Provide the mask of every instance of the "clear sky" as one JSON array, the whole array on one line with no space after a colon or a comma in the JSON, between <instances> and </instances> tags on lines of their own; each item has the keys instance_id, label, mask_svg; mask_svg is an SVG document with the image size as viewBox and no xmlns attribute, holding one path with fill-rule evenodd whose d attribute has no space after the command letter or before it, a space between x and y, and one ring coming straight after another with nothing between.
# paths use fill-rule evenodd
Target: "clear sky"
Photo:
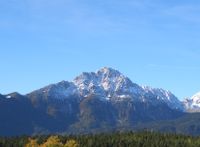
<instances>
[{"instance_id":1,"label":"clear sky","mask_svg":"<svg viewBox=\"0 0 200 147\"><path fill-rule=\"evenodd\" d=\"M134 82L145 85L167 89L171 91L180 98L191 96L200 90L200 1L194 0L89 0L0 0L0 93L4 94L16 91L25 94L41 87L64 80L72 80L83 71L95 71L104 66L111 67L117 69L127 76Z\"/></svg>"}]
</instances>

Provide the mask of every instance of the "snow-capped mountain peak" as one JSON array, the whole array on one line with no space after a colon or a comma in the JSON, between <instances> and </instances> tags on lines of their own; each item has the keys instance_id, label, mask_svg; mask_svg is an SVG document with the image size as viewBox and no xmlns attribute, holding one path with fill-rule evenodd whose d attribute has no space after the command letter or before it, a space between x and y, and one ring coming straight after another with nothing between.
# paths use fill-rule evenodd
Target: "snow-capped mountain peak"
<instances>
[{"instance_id":1,"label":"snow-capped mountain peak","mask_svg":"<svg viewBox=\"0 0 200 147\"><path fill-rule=\"evenodd\" d=\"M95 73L100 76L112 78L113 77L123 76L122 73L119 72L119 71L112 68L106 67L104 67L102 68Z\"/></svg>"},{"instance_id":2,"label":"snow-capped mountain peak","mask_svg":"<svg viewBox=\"0 0 200 147\"><path fill-rule=\"evenodd\" d=\"M100 95L101 97L105 97L106 99L110 97L122 97L120 93L123 93L123 97L125 97L124 94L127 93L125 94L131 93L131 91L130 86L131 88L134 84L126 77L123 74L116 70L111 68L105 67L95 72L97 73L92 72L88 73L83 73L79 76L74 79L73 83L76 85L80 92L80 95L85 96L89 95L90 94ZM129 96L127 95L127 97L131 97Z\"/></svg>"},{"instance_id":3,"label":"snow-capped mountain peak","mask_svg":"<svg viewBox=\"0 0 200 147\"><path fill-rule=\"evenodd\" d=\"M190 98L187 98L183 100L183 105L184 103L185 109L187 109L189 111L190 111L194 112L192 111L199 112L200 110L200 92L197 93Z\"/></svg>"},{"instance_id":4,"label":"snow-capped mountain peak","mask_svg":"<svg viewBox=\"0 0 200 147\"><path fill-rule=\"evenodd\" d=\"M118 71L111 68L103 67L105 68L103 68L96 72L96 76L97 76L99 80L99 84L105 89L103 90L110 91L117 91L121 89L127 87L125 86L129 86L133 83L130 80L121 73Z\"/></svg>"},{"instance_id":5,"label":"snow-capped mountain peak","mask_svg":"<svg viewBox=\"0 0 200 147\"><path fill-rule=\"evenodd\" d=\"M77 89L75 85L71 82L65 81L61 81L61 82L54 84L52 84L38 90L34 91L31 93L30 94L42 95L46 97L50 97L55 99L59 99L61 100L67 98L65 97L69 97L77 94Z\"/></svg>"},{"instance_id":6,"label":"snow-capped mountain peak","mask_svg":"<svg viewBox=\"0 0 200 147\"><path fill-rule=\"evenodd\" d=\"M154 104L163 103L165 103L170 107L174 109L179 109L183 110L183 108L182 104L178 99L177 97L173 95L170 91L164 90L160 88L153 88L146 86L140 86L134 83L127 77L118 71L114 69L106 67L105 67L103 68L102 68L96 72L87 73L83 73L79 76L75 78L73 82L77 87L80 95L86 97L89 95L93 94L98 95L103 98L109 100L109 99L116 100L121 100L129 98L145 102L150 102Z\"/></svg>"},{"instance_id":7,"label":"snow-capped mountain peak","mask_svg":"<svg viewBox=\"0 0 200 147\"><path fill-rule=\"evenodd\" d=\"M178 109L182 110L184 109L182 104L179 100L173 93L168 90L165 90L161 88L154 88L147 86L142 86L142 87L144 90L145 91L145 95L148 95L147 98L148 96L148 99L154 102L161 102L165 103L170 107L174 109ZM153 98L152 100L149 98Z\"/></svg>"},{"instance_id":8,"label":"snow-capped mountain peak","mask_svg":"<svg viewBox=\"0 0 200 147\"><path fill-rule=\"evenodd\" d=\"M191 99L195 102L197 103L195 104L200 104L200 92L199 92L193 96L192 97Z\"/></svg>"},{"instance_id":9,"label":"snow-capped mountain peak","mask_svg":"<svg viewBox=\"0 0 200 147\"><path fill-rule=\"evenodd\" d=\"M71 82L63 81L56 84L53 84L36 91L34 92L44 95L48 98L49 97L59 99L64 99L72 97L70 96L75 96L81 99L93 95L98 97L103 100L120 101L127 99L134 101L146 102L151 104L156 105L160 103L166 103L170 108L177 109L182 109L183 107L181 102L169 91L157 88L153 88L146 86L140 86L134 83L127 77L118 71L114 69L106 67L104 67L99 70L95 72L84 72L78 76Z\"/></svg>"}]
</instances>

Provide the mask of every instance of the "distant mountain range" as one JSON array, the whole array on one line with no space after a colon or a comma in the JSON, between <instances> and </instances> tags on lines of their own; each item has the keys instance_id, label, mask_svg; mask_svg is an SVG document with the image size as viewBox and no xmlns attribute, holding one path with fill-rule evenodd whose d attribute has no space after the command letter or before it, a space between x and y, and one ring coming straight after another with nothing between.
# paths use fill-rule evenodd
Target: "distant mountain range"
<instances>
[{"instance_id":1,"label":"distant mountain range","mask_svg":"<svg viewBox=\"0 0 200 147\"><path fill-rule=\"evenodd\" d=\"M187 98L182 101L184 102L182 102L184 107L186 111L191 112L200 112L200 92L196 94L190 98Z\"/></svg>"},{"instance_id":2,"label":"distant mountain range","mask_svg":"<svg viewBox=\"0 0 200 147\"><path fill-rule=\"evenodd\" d=\"M192 98L188 98L181 101L173 94L169 91L158 88L153 88L146 86L141 86L135 83L115 69L105 67L95 72L84 72L73 80L72 82L64 81L50 85L25 95L21 95L18 93L13 93L6 95L0 95L0 135L6 136L28 134L26 135L38 134L61 133L73 134L76 133L92 133L112 131L134 130L147 129L191 134L195 135L200 134L200 126L198 122L200 119L200 114L195 112L200 112L200 93L196 94Z\"/></svg>"}]
</instances>

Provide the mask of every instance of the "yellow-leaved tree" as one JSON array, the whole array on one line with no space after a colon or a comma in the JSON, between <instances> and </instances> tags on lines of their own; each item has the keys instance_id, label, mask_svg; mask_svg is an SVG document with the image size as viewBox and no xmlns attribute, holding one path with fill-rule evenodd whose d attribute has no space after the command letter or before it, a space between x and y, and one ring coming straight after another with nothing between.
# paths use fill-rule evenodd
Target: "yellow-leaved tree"
<instances>
[{"instance_id":1,"label":"yellow-leaved tree","mask_svg":"<svg viewBox=\"0 0 200 147\"><path fill-rule=\"evenodd\" d=\"M63 144L61 143L59 138L57 137L59 136L50 136L47 140L46 142L39 146L42 147L63 147Z\"/></svg>"},{"instance_id":2,"label":"yellow-leaved tree","mask_svg":"<svg viewBox=\"0 0 200 147\"><path fill-rule=\"evenodd\" d=\"M31 139L30 137L29 142L29 143L24 146L27 147L79 147L79 145L76 141L72 139L67 141L66 144L63 144L60 140L58 136L50 136L47 140L47 141L42 144L38 145L40 144L38 144L36 139Z\"/></svg>"},{"instance_id":3,"label":"yellow-leaved tree","mask_svg":"<svg viewBox=\"0 0 200 147\"><path fill-rule=\"evenodd\" d=\"M24 146L27 147L39 147L39 146L36 139L33 139L29 138L29 143Z\"/></svg>"},{"instance_id":4,"label":"yellow-leaved tree","mask_svg":"<svg viewBox=\"0 0 200 147\"><path fill-rule=\"evenodd\" d=\"M72 140L68 140L64 146L65 147L79 147L79 145L75 140L71 139Z\"/></svg>"}]
</instances>

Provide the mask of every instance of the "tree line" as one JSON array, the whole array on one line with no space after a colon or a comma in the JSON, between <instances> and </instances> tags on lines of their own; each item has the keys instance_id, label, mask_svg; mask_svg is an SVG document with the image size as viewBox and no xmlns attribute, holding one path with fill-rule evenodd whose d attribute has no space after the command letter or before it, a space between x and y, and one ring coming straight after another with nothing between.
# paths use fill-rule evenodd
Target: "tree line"
<instances>
[{"instance_id":1,"label":"tree line","mask_svg":"<svg viewBox=\"0 0 200 147\"><path fill-rule=\"evenodd\" d=\"M148 132L127 132L119 133L121 132L117 132L113 133L104 133L98 134L76 135L61 135L35 136L31 137L27 136L15 137L1 137L0 140L0 146L5 147L200 147L200 137L189 136L173 134L164 133Z\"/></svg>"}]
</instances>

